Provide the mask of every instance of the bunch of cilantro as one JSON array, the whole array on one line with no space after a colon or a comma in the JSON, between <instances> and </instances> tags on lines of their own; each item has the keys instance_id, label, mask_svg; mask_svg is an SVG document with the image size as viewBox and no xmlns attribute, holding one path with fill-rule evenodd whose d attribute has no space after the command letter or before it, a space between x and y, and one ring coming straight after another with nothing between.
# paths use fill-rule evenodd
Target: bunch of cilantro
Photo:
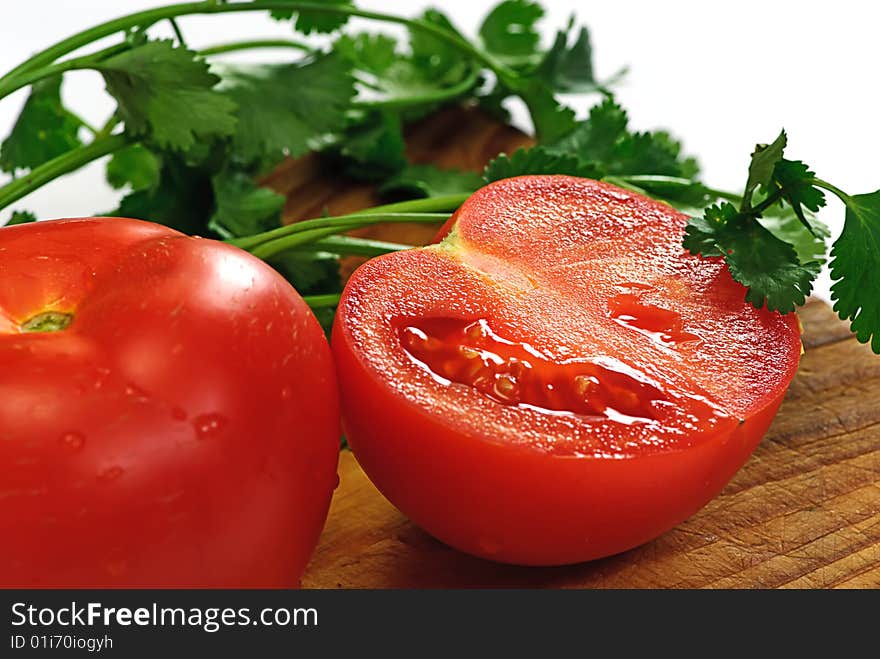
<instances>
[{"instance_id":1,"label":"bunch of cilantro","mask_svg":"<svg viewBox=\"0 0 880 659\"><path fill-rule=\"evenodd\" d=\"M664 131L642 132L631 130L626 112L594 76L588 31L570 22L545 46L537 27L544 10L533 0L503 0L487 13L474 40L467 39L444 13L433 8L415 19L362 9L347 0L206 1L143 10L87 29L40 52L0 78L0 99L25 86L31 91L10 134L0 145L0 167L15 178L0 190L0 211L57 177L109 154L107 182L129 192L110 214L149 219L191 233L223 238L269 261L287 277L327 321L339 292L338 257L343 254L373 255L406 247L345 236L345 231L376 222L441 221L483 183L520 174L555 173L603 179L665 201L692 215L682 245L693 254L724 259L752 305L788 312L804 302L825 259L828 231L815 217L829 192L843 200L847 210L844 231L831 248L832 293L839 316L850 320L858 338L880 353L880 192L852 196L817 177L804 162L784 159L785 134L754 151L743 194L714 190L699 182L697 161L682 154L679 142ZM402 134L406 124L450 104L472 103L503 119L508 98L518 98L529 109L538 145L496 158L481 176L408 163ZM352 178L374 181L384 194L414 198L345 216L320 218L281 227L284 197L256 182L284 158L315 151ZM176 19L187 14L262 12L291 25L293 38L229 42L198 51L189 49ZM85 69L101 74L117 108L102 126L91 126L62 104L61 88L66 71ZM281 54L276 64L244 67L224 63L221 54L253 48L274 48ZM559 99L559 94L594 92L604 96L583 121ZM352 32L347 23L351 16L404 27L405 37L397 39L384 32ZM153 26L170 20L176 40L151 38ZM97 41L116 36L113 45L81 55L72 55ZM33 215L21 209L13 211L8 223L32 221Z\"/></svg>"}]
</instances>

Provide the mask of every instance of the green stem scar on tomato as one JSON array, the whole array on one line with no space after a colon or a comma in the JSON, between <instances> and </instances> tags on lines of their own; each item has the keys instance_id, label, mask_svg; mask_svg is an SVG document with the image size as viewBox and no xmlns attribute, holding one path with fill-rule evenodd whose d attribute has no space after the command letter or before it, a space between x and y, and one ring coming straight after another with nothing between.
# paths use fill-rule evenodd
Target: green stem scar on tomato
<instances>
[{"instance_id":1,"label":"green stem scar on tomato","mask_svg":"<svg viewBox=\"0 0 880 659\"><path fill-rule=\"evenodd\" d=\"M450 220L438 245L377 257L355 272L340 300L332 341L341 390L344 431L357 459L381 491L411 519L439 539L466 552L502 562L541 565L574 563L617 553L654 538L687 518L715 496L745 461L767 429L796 370L801 349L797 317L752 307L720 259L697 259L680 247L687 217L661 203L611 185L564 176L535 176L502 180L477 191Z\"/></svg>"},{"instance_id":2,"label":"green stem scar on tomato","mask_svg":"<svg viewBox=\"0 0 880 659\"><path fill-rule=\"evenodd\" d=\"M296 587L323 526L336 479L339 430L337 391L330 351L318 322L292 287L264 262L231 245L187 236L151 223L116 218L95 218L34 223L0 229L0 539L0 583L5 586L108 587Z\"/></svg>"}]
</instances>

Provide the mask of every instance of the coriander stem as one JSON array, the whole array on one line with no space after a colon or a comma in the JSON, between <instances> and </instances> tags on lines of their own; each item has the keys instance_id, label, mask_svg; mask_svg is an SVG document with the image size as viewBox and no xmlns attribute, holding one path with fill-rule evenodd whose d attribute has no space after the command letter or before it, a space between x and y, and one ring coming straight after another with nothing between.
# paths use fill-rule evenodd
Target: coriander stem
<instances>
[{"instance_id":1,"label":"coriander stem","mask_svg":"<svg viewBox=\"0 0 880 659\"><path fill-rule=\"evenodd\" d=\"M435 219L428 221L441 221L454 211L468 198L471 194L455 194L404 201L368 208L353 214L339 216L335 219L343 218L360 217L367 215L403 213L441 213L445 215L435 215ZM269 231L234 239L228 242L243 249L250 249L257 245L297 231L294 227L301 226L303 222L283 226ZM317 218L313 220L306 220L311 222L326 220L332 218Z\"/></svg>"},{"instance_id":2,"label":"coriander stem","mask_svg":"<svg viewBox=\"0 0 880 659\"><path fill-rule=\"evenodd\" d=\"M118 53L129 49L131 45L121 42L109 47L91 54L67 60L42 67L28 70L13 78L6 76L0 79L0 100L21 88L47 78L73 70L91 69L102 60Z\"/></svg>"},{"instance_id":3,"label":"coriander stem","mask_svg":"<svg viewBox=\"0 0 880 659\"><path fill-rule=\"evenodd\" d=\"M312 247L317 250L324 251L339 255L352 255L373 257L396 251L401 251L414 248L416 246L383 241L380 241L345 235L336 235L314 241Z\"/></svg>"},{"instance_id":4,"label":"coriander stem","mask_svg":"<svg viewBox=\"0 0 880 659\"><path fill-rule=\"evenodd\" d=\"M812 185L822 188L832 193L845 203L851 201L851 196L835 186L821 179L814 178L810 181Z\"/></svg>"},{"instance_id":5,"label":"coriander stem","mask_svg":"<svg viewBox=\"0 0 880 659\"><path fill-rule=\"evenodd\" d=\"M131 141L127 135L111 135L106 137L99 138L87 145L69 151L45 163L0 188L0 210L13 203L52 180L79 168L86 164L120 149L127 145Z\"/></svg>"},{"instance_id":6,"label":"coriander stem","mask_svg":"<svg viewBox=\"0 0 880 659\"><path fill-rule=\"evenodd\" d=\"M404 97L381 99L370 101L355 101L351 106L362 109L398 109L434 103L440 103L460 97L472 89L478 80L478 71L473 68L468 76L454 85L436 91Z\"/></svg>"},{"instance_id":7,"label":"coriander stem","mask_svg":"<svg viewBox=\"0 0 880 659\"><path fill-rule=\"evenodd\" d=\"M179 45L184 48L188 47L185 39L176 19L172 17L168 19Z\"/></svg>"},{"instance_id":8,"label":"coriander stem","mask_svg":"<svg viewBox=\"0 0 880 659\"><path fill-rule=\"evenodd\" d=\"M206 57L239 51L252 49L271 48L288 48L310 53L314 53L315 49L308 45L294 40L284 39L257 39L251 40L234 42L219 44L205 48L199 50L199 54Z\"/></svg>"},{"instance_id":9,"label":"coriander stem","mask_svg":"<svg viewBox=\"0 0 880 659\"><path fill-rule=\"evenodd\" d=\"M332 307L337 306L341 296L340 292L332 294L327 294L303 296L303 300L307 303L310 308L315 309Z\"/></svg>"},{"instance_id":10,"label":"coriander stem","mask_svg":"<svg viewBox=\"0 0 880 659\"><path fill-rule=\"evenodd\" d=\"M678 177L659 175L627 175L616 177L622 180L629 182L635 185L649 185L653 183L657 184L676 185L683 187L693 185L694 180ZM741 200L742 195L730 192L704 186L707 192L711 195L717 198L737 202Z\"/></svg>"},{"instance_id":11,"label":"coriander stem","mask_svg":"<svg viewBox=\"0 0 880 659\"><path fill-rule=\"evenodd\" d=\"M284 226L274 230L251 236L229 240L229 243L246 250L261 258L266 259L279 253L342 232L379 223L404 223L408 222L429 223L439 223L448 219L448 213L364 213L307 220Z\"/></svg>"},{"instance_id":12,"label":"coriander stem","mask_svg":"<svg viewBox=\"0 0 880 659\"><path fill-rule=\"evenodd\" d=\"M140 11L108 21L73 35L40 52L16 67L0 78L0 90L4 84L14 90L27 83L20 84L19 80L29 72L49 66L59 58L101 38L136 27L146 28L159 21L185 15L200 14L215 14L271 10L276 9L345 15L398 24L420 31L440 39L488 66L502 79L515 80L519 74L498 62L493 57L456 34L427 21L360 9L347 5L326 4L311 2L257 0L250 2L228 2L220 3L215 0L207 0L202 2L181 3Z\"/></svg>"}]
</instances>

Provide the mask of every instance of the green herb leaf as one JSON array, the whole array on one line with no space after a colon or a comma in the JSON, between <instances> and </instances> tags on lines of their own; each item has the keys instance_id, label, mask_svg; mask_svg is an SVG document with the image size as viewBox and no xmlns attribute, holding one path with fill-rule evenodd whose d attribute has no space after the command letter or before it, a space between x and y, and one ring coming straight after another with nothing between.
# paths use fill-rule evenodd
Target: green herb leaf
<instances>
[{"instance_id":1,"label":"green herb leaf","mask_svg":"<svg viewBox=\"0 0 880 659\"><path fill-rule=\"evenodd\" d=\"M558 102L550 88L538 80L533 80L526 89L519 90L519 94L525 102L528 108L534 124L536 138L543 143L554 143L569 135L576 127L575 112L570 108Z\"/></svg>"},{"instance_id":2,"label":"green herb leaf","mask_svg":"<svg viewBox=\"0 0 880 659\"><path fill-rule=\"evenodd\" d=\"M745 299L758 308L766 305L769 309L787 313L793 311L796 305L802 304L811 291L813 281L819 272L820 264L815 261L801 263L795 250L791 245L776 237L753 217L744 215L733 204L725 203L707 208L703 217L691 218L686 230L683 246L695 255L710 256L723 256L734 279L748 288Z\"/></svg>"},{"instance_id":3,"label":"green herb leaf","mask_svg":"<svg viewBox=\"0 0 880 659\"><path fill-rule=\"evenodd\" d=\"M0 146L0 170L11 172L21 169L31 169L81 145L78 135L80 124L62 105L60 90L62 80L61 76L55 76L35 83L10 134Z\"/></svg>"},{"instance_id":4,"label":"green herb leaf","mask_svg":"<svg viewBox=\"0 0 880 659\"><path fill-rule=\"evenodd\" d=\"M831 278L836 281L831 288L834 309L842 319L848 319L860 342L870 343L874 353L880 353L880 271L880 190L872 193L842 198L846 205L846 214L843 232L833 245L831 252Z\"/></svg>"},{"instance_id":5,"label":"green herb leaf","mask_svg":"<svg viewBox=\"0 0 880 659\"><path fill-rule=\"evenodd\" d=\"M36 215L29 211L15 210L12 214L9 220L4 226L11 226L21 224L29 223L37 221Z\"/></svg>"},{"instance_id":6,"label":"green herb leaf","mask_svg":"<svg viewBox=\"0 0 880 659\"><path fill-rule=\"evenodd\" d=\"M345 160L346 173L362 180L378 181L394 174L406 166L405 145L399 116L391 113L374 113L368 119L352 128L346 135L338 152Z\"/></svg>"},{"instance_id":7,"label":"green herb leaf","mask_svg":"<svg viewBox=\"0 0 880 659\"><path fill-rule=\"evenodd\" d=\"M410 29L411 60L416 67L423 72L424 78L435 81L436 86L447 86L462 79L472 65L471 59L450 43L422 30ZM421 20L459 36L463 41L467 41L455 27L446 15L435 9L429 9L422 15Z\"/></svg>"},{"instance_id":8,"label":"green herb leaf","mask_svg":"<svg viewBox=\"0 0 880 659\"><path fill-rule=\"evenodd\" d=\"M749 169L748 179L743 197L743 209L750 208L753 195L758 188L770 189L774 171L777 164L782 158L787 141L786 133L783 129L780 134L772 144L758 144L752 154Z\"/></svg>"},{"instance_id":9,"label":"green herb leaf","mask_svg":"<svg viewBox=\"0 0 880 659\"><path fill-rule=\"evenodd\" d=\"M587 28L581 26L573 43L569 46L569 30L559 31L552 46L546 53L536 73L556 91L571 93L585 93L595 91L598 87L594 74L592 59L592 48Z\"/></svg>"},{"instance_id":10,"label":"green herb leaf","mask_svg":"<svg viewBox=\"0 0 880 659\"><path fill-rule=\"evenodd\" d=\"M235 103L212 89L220 78L208 72L208 66L193 52L181 47L175 48L171 41L152 41L101 61L97 66L104 76L108 92L119 102L119 113L131 134L143 137L163 149L186 151L199 140L232 134L235 127Z\"/></svg>"},{"instance_id":11,"label":"green herb leaf","mask_svg":"<svg viewBox=\"0 0 880 659\"><path fill-rule=\"evenodd\" d=\"M825 224L809 212L803 214L803 220L789 208L780 208L773 212L766 212L758 221L779 239L792 245L797 254L799 262L803 263L815 261L821 264L825 262L827 250L826 240L829 236L830 232Z\"/></svg>"},{"instance_id":12,"label":"green herb leaf","mask_svg":"<svg viewBox=\"0 0 880 659\"><path fill-rule=\"evenodd\" d=\"M343 13L333 13L307 10L299 11L292 9L274 9L270 11L272 17L278 20L290 20L295 13L297 17L294 26L296 30L305 34L318 33L330 33L340 28L347 23L349 16ZM350 0L316 0L324 4L349 7L354 6Z\"/></svg>"},{"instance_id":13,"label":"green herb leaf","mask_svg":"<svg viewBox=\"0 0 880 659\"><path fill-rule=\"evenodd\" d=\"M163 155L161 171L158 183L152 187L133 191L122 199L119 208L106 214L116 216L135 218L159 223L189 234L205 234L207 230L206 223L214 208L214 194L211 182L211 172L202 167L196 167L187 164L181 156L169 152Z\"/></svg>"},{"instance_id":14,"label":"green herb leaf","mask_svg":"<svg viewBox=\"0 0 880 659\"><path fill-rule=\"evenodd\" d=\"M815 173L810 170L806 164L800 161L792 161L781 159L776 163L773 172L773 183L781 189L784 200L788 202L805 228L812 231L812 227L804 210L815 212L826 205L825 195L822 190L814 186Z\"/></svg>"},{"instance_id":15,"label":"green herb leaf","mask_svg":"<svg viewBox=\"0 0 880 659\"><path fill-rule=\"evenodd\" d=\"M385 182L379 189L380 194L402 194L408 197L429 197L473 192L483 185L483 180L481 176L472 172L461 171L456 169L441 169L432 165L421 164L408 166Z\"/></svg>"},{"instance_id":16,"label":"green herb leaf","mask_svg":"<svg viewBox=\"0 0 880 659\"><path fill-rule=\"evenodd\" d=\"M544 10L540 5L530 0L504 0L494 7L485 18L479 30L479 34L486 49L507 64L516 64L524 60L528 61L537 53L540 37L534 25L544 16Z\"/></svg>"},{"instance_id":17,"label":"green herb leaf","mask_svg":"<svg viewBox=\"0 0 880 659\"><path fill-rule=\"evenodd\" d=\"M113 154L107 165L106 177L109 184L117 190L129 185L133 191L156 186L159 181L161 165L158 157L152 152L140 144L135 144Z\"/></svg>"},{"instance_id":18,"label":"green herb leaf","mask_svg":"<svg viewBox=\"0 0 880 659\"><path fill-rule=\"evenodd\" d=\"M345 125L345 113L355 92L349 64L339 55L327 55L304 65L293 64L232 69L224 70L224 92L238 104L238 122L233 138L233 149L236 156L249 164L262 159L268 154L282 154L296 156L320 145L329 135L341 131Z\"/></svg>"},{"instance_id":19,"label":"green herb leaf","mask_svg":"<svg viewBox=\"0 0 880 659\"><path fill-rule=\"evenodd\" d=\"M489 182L522 175L557 174L576 176L588 178L601 178L601 172L594 163L583 161L573 155L563 153L549 152L546 148L539 146L528 149L522 148L518 149L511 155L501 154L489 163L484 172L484 181Z\"/></svg>"},{"instance_id":20,"label":"green herb leaf","mask_svg":"<svg viewBox=\"0 0 880 659\"><path fill-rule=\"evenodd\" d=\"M567 135L547 147L554 153L565 153L574 154L583 160L599 162L608 175L629 175L648 174L694 178L699 170L695 159L682 156L680 143L664 131L644 132L630 132L628 126L629 120L626 111L611 98L607 98L591 109L587 120L581 122Z\"/></svg>"},{"instance_id":21,"label":"green herb leaf","mask_svg":"<svg viewBox=\"0 0 880 659\"><path fill-rule=\"evenodd\" d=\"M224 171L212 177L212 183L216 206L207 226L225 239L255 234L279 226L280 222L280 214L286 200L284 196L266 188L258 187L248 173L237 171Z\"/></svg>"}]
</instances>

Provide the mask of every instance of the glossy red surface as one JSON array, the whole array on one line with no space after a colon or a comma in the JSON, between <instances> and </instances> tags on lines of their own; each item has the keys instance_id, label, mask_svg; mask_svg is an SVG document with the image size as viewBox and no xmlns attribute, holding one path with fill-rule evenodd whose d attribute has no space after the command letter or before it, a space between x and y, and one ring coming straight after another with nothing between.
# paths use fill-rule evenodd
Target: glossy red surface
<instances>
[{"instance_id":1,"label":"glossy red surface","mask_svg":"<svg viewBox=\"0 0 880 659\"><path fill-rule=\"evenodd\" d=\"M339 432L337 394L330 352L318 323L297 293L266 264L235 248L214 241L189 237L153 224L123 218L54 221L0 229L0 383L0 584L7 586L295 586L316 543L335 483ZM73 323L57 332L21 332L23 323L48 311L71 314Z\"/></svg>"},{"instance_id":2,"label":"glossy red surface","mask_svg":"<svg viewBox=\"0 0 880 659\"><path fill-rule=\"evenodd\" d=\"M439 245L377 258L361 267L349 282L339 308L333 341L342 394L345 432L362 466L387 497L431 534L467 552L502 561L531 564L570 563L618 552L646 541L682 521L715 495L750 454L769 424L796 369L800 351L797 318L751 307L721 261L695 258L680 248L686 217L667 206L613 186L568 176L508 178L480 190L458 210ZM525 360L524 349L534 360L518 399L502 401L495 385L508 372L495 361ZM459 346L479 351L484 373L467 374ZM466 339L472 323L485 323L495 339ZM579 398L575 379L594 376L600 384ZM547 395L546 384L560 381L563 401Z\"/></svg>"}]
</instances>

